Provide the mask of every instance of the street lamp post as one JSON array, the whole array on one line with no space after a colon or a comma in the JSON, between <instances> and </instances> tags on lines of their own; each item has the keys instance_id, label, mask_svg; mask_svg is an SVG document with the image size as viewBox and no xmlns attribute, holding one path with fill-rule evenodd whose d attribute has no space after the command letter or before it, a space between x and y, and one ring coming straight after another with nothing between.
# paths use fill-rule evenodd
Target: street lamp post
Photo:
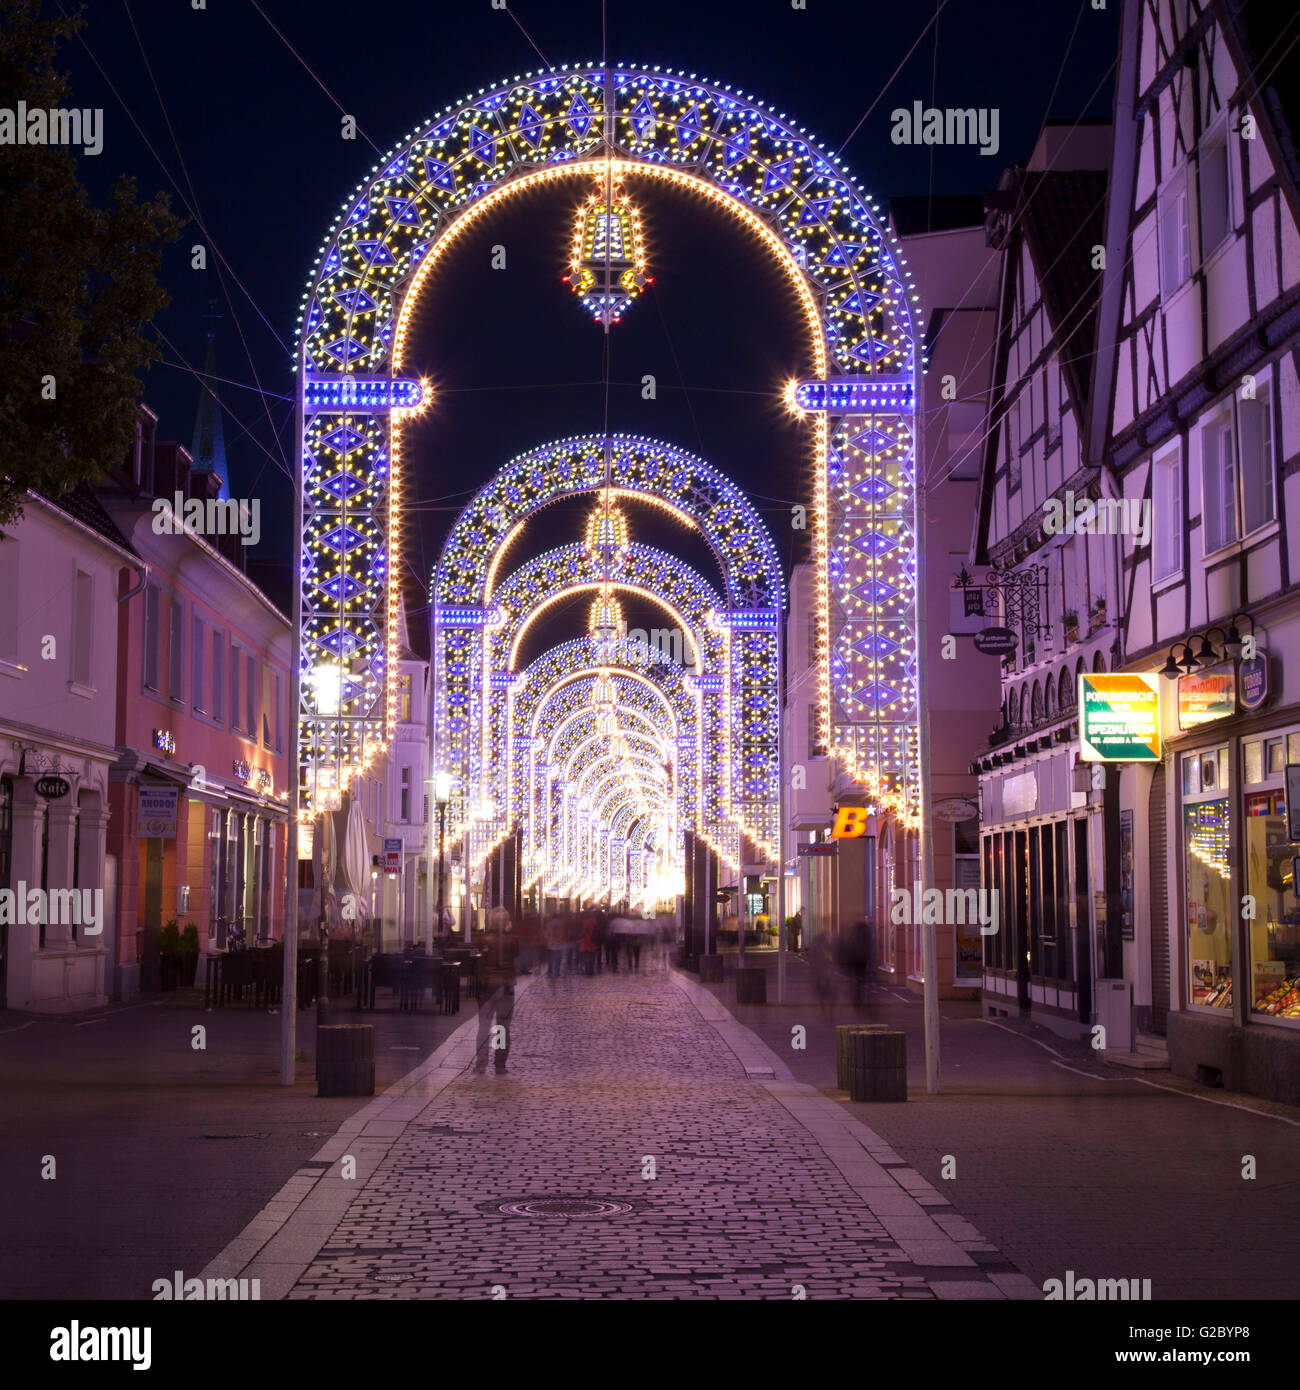
<instances>
[{"instance_id":1,"label":"street lamp post","mask_svg":"<svg viewBox=\"0 0 1300 1390\"><path fill-rule=\"evenodd\" d=\"M441 770L432 781L434 792L434 799L438 812L438 860L436 922L437 933L441 934L445 904L445 811L450 799L451 787L449 774Z\"/></svg>"}]
</instances>

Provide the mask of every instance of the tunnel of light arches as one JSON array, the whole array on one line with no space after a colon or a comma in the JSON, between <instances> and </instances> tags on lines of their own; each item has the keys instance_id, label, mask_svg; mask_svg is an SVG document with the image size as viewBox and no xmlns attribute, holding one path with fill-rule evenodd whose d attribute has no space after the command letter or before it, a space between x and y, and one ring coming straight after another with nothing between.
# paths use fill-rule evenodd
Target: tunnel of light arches
<instances>
[{"instance_id":1,"label":"tunnel of light arches","mask_svg":"<svg viewBox=\"0 0 1300 1390\"><path fill-rule=\"evenodd\" d=\"M472 222L502 200L558 178L576 180L575 258L603 239L616 241L636 274L602 286L619 301L585 300L597 319L623 312L641 289L649 257L624 186L633 178L665 179L703 197L767 249L788 278L802 311L817 380L788 385L786 402L806 418L816 488L810 511L814 532L820 738L880 804L914 818L917 801L915 586L915 403L919 359L913 338L910 275L878 214L837 161L790 121L737 92L678 73L620 66L567 68L515 79L460 104L413 132L358 186L325 241L304 300L300 345L303 529L300 744L308 815L385 749L392 732L403 477L402 422L422 398L406 367L410 314L426 283L436 298L437 264ZM742 706L776 640L766 621L782 602L779 572L766 592L754 565L727 564L731 538L700 496L701 470L677 467L670 446L662 446L659 475L617 478L615 496L630 488L683 515L701 513L724 563L726 607L709 630L724 652L725 673L660 670L696 705L697 739L717 752L725 777L695 768L693 827L734 857L742 832L770 850L775 831L770 765L735 732L756 723ZM451 729L452 833L490 842L513 803L518 760L537 756L509 717L522 672L469 668L484 649L493 584L454 557L434 605L464 619L439 654L448 677L482 681L470 694L478 733ZM560 445L532 457L528 504L596 481L581 472L592 460ZM476 543L489 565L522 517L509 509L509 522L480 516ZM636 792L661 820L666 811L647 786ZM674 792L675 834L680 834L682 793ZM583 834L561 815L561 836Z\"/></svg>"},{"instance_id":2,"label":"tunnel of light arches","mask_svg":"<svg viewBox=\"0 0 1300 1390\"><path fill-rule=\"evenodd\" d=\"M737 859L743 837L759 846L775 836L777 758L775 645L783 594L775 548L752 504L725 477L697 458L655 440L617 435L556 441L510 462L468 505L450 536L432 580L435 665L441 681L435 701L435 757L469 785L468 814L454 827L468 850L519 828L524 883L546 894L636 900L646 906L681 891L684 832L701 832ZM521 479L546 479L542 458L566 487L540 491L530 517L560 496L579 497L588 510L570 540L526 559L523 547L504 568L484 559L483 528L492 519L502 535L517 536L518 521L505 503L527 504ZM696 492L680 519L711 542L716 574L704 575L668 550L644 544L636 536L637 505L658 506L657 479L670 469ZM523 637L576 594L585 629L577 640L561 641L525 664ZM621 615L628 596L658 607L666 626L631 630Z\"/></svg>"}]
</instances>

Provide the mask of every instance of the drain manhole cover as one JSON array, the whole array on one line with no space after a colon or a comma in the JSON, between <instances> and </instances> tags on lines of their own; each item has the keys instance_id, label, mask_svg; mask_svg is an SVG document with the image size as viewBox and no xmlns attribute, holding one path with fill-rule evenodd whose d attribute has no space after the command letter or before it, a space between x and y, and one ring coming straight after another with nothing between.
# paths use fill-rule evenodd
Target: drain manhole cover
<instances>
[{"instance_id":1,"label":"drain manhole cover","mask_svg":"<svg viewBox=\"0 0 1300 1390\"><path fill-rule=\"evenodd\" d=\"M482 1204L479 1209L529 1217L572 1219L600 1219L634 1212L635 1204L602 1197L559 1197L549 1196L517 1199L501 1203Z\"/></svg>"}]
</instances>

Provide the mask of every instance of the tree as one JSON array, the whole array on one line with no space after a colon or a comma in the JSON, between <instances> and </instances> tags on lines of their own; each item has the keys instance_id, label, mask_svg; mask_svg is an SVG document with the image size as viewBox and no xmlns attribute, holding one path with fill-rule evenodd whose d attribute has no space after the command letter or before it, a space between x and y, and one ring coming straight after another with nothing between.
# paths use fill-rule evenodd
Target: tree
<instances>
[{"instance_id":1,"label":"tree","mask_svg":"<svg viewBox=\"0 0 1300 1390\"><path fill-rule=\"evenodd\" d=\"M153 316L170 301L157 279L163 247L176 238L181 226L164 194L139 204L133 179L121 177L103 208L94 206L78 175L76 151L57 145L11 144L0 147L0 534L21 517L24 494L30 487L53 498L121 463L131 444L143 369L159 355L151 329ZM67 77L55 69L58 45L82 27L81 13L42 19L39 0L0 0L0 91L10 103L25 102L27 110L69 108Z\"/></svg>"}]
</instances>

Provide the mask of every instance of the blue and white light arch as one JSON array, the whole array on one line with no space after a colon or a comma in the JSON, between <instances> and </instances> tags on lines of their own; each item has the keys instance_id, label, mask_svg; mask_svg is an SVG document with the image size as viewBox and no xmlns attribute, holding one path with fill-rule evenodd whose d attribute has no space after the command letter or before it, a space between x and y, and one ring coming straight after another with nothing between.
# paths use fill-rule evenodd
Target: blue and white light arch
<instances>
[{"instance_id":1,"label":"blue and white light arch","mask_svg":"<svg viewBox=\"0 0 1300 1390\"><path fill-rule=\"evenodd\" d=\"M915 486L917 353L912 326L910 276L874 204L857 190L838 161L785 119L740 93L671 71L593 66L528 75L470 99L419 128L382 159L347 204L324 245L304 301L300 350L304 518L302 750L307 767L342 785L386 742L392 723L392 691L385 677L395 656L397 584L393 553L402 544L400 418L422 398L405 365L406 334L414 304L438 260L476 218L541 182L567 178L583 189L601 171L627 183L658 178L695 191L757 238L789 278L804 315L816 380L791 386L789 404L806 414L816 471L815 525L822 735L832 751L886 803L910 815L916 808Z\"/></svg>"}]
</instances>

